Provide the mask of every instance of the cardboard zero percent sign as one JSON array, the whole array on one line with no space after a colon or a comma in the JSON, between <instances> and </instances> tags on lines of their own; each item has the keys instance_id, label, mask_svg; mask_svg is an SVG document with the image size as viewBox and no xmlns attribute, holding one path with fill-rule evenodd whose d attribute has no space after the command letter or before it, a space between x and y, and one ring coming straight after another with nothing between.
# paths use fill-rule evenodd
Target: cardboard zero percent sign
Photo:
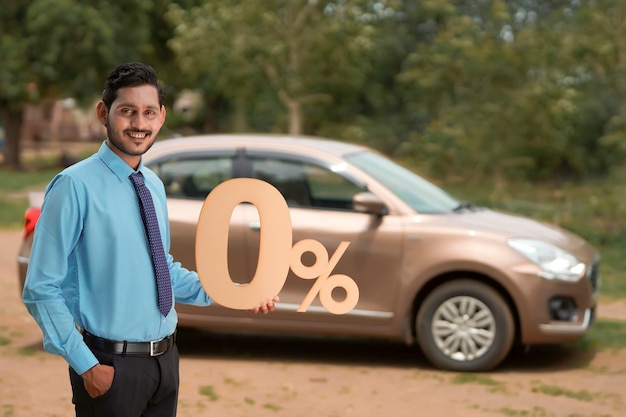
<instances>
[{"instance_id":1,"label":"cardboard zero percent sign","mask_svg":"<svg viewBox=\"0 0 626 417\"><path fill-rule=\"evenodd\" d=\"M257 307L278 295L286 280L290 268L301 279L317 279L297 310L304 313L318 293L322 305L332 314L345 314L356 306L359 296L358 286L350 276L331 273L350 243L343 240L329 261L328 253L320 242L310 239L301 240L292 246L292 226L288 206L282 195L275 187L261 180L249 178L237 178L223 182L213 189L203 204L197 225L195 252L197 272L207 294L217 303L227 308L245 310ZM258 264L252 281L246 285L238 285L232 281L228 268L228 237L231 215L236 206L244 202L252 203L258 211L261 225ZM303 264L301 258L305 252L314 253L316 262L309 266ZM345 299L336 302L332 296L333 289L340 287L345 290Z\"/></svg>"}]
</instances>

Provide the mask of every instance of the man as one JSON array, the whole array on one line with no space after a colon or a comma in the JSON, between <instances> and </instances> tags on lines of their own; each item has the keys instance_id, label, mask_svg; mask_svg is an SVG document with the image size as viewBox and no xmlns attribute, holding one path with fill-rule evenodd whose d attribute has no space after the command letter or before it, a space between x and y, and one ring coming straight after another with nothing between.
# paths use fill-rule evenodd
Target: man
<instances>
[{"instance_id":1,"label":"man","mask_svg":"<svg viewBox=\"0 0 626 417\"><path fill-rule=\"evenodd\" d=\"M105 83L101 101L96 109L98 119L106 127L107 137L97 153L61 172L48 185L35 234L23 296L24 303L42 330L45 350L62 356L70 365L70 379L77 416L175 416L179 382L178 353L175 341L177 314L173 307L174 301L208 307L213 302L202 288L197 274L182 267L169 253L169 228L164 188L159 178L142 164L142 156L152 145L165 120L164 92L152 67L139 63L122 64L110 73ZM266 313L274 309L276 298L250 311Z\"/></svg>"}]
</instances>

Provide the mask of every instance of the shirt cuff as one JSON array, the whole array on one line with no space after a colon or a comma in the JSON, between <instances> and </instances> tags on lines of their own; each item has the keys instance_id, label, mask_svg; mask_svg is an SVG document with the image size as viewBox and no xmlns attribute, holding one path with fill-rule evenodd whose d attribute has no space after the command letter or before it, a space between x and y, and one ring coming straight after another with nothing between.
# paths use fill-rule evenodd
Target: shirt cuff
<instances>
[{"instance_id":1,"label":"shirt cuff","mask_svg":"<svg viewBox=\"0 0 626 417\"><path fill-rule=\"evenodd\" d=\"M85 343L81 343L76 349L68 353L65 357L65 359L75 372L80 375L87 371L99 363L98 359L95 356L87 346Z\"/></svg>"}]
</instances>

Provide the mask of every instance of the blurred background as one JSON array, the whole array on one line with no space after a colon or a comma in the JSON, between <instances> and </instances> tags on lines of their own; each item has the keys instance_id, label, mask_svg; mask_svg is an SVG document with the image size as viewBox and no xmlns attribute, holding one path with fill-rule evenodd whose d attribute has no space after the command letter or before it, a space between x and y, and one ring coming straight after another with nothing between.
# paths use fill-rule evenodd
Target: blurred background
<instances>
[{"instance_id":1,"label":"blurred background","mask_svg":"<svg viewBox=\"0 0 626 417\"><path fill-rule=\"evenodd\" d=\"M385 153L463 199L560 224L590 240L603 253L603 297L626 298L626 283L620 279L626 262L623 258L626 178L626 2L618 0L255 0L115 0L83 2L76 0L3 0L0 10L0 143L2 167L0 174L0 227L20 228L28 189L44 186L59 168L80 157L78 144L99 144L105 135L93 112L107 74L121 62L140 61L153 65L166 88L168 115L161 137L199 133L240 132L271 132L321 136L365 144ZM46 160L44 150L61 149L60 157Z\"/></svg>"}]
</instances>

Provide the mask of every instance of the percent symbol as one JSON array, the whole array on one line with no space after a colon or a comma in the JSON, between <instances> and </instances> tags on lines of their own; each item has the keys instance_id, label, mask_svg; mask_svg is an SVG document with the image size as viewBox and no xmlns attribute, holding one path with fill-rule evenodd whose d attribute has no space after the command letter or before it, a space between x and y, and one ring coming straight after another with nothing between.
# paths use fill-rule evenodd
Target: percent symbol
<instances>
[{"instance_id":1,"label":"percent symbol","mask_svg":"<svg viewBox=\"0 0 626 417\"><path fill-rule=\"evenodd\" d=\"M359 298L359 289L354 280L345 274L330 274L333 270L345 252L350 242L342 241L329 260L328 253L323 245L318 241L311 239L305 239L298 242L292 247L290 267L297 276L303 279L316 279L316 280L299 307L297 312L305 312L311 304L316 295L319 294L321 305L333 314L345 314L355 307ZM303 264L302 255L308 251L315 256L315 262L309 266ZM334 288L343 288L346 294L342 301L336 301L332 295Z\"/></svg>"},{"instance_id":2,"label":"percent symbol","mask_svg":"<svg viewBox=\"0 0 626 417\"><path fill-rule=\"evenodd\" d=\"M212 300L223 307L241 310L251 309L266 303L277 295L284 286L290 267L297 276L306 279L318 278L296 311L305 313L318 293L321 304L332 314L345 314L356 306L359 296L359 290L354 280L346 275L331 273L345 252L350 242L341 242L329 261L328 251L320 242L306 238L292 246L293 238L291 219L287 203L280 191L267 182L251 178L237 178L222 182L212 190L204 202L197 222L195 251L196 267L201 284ZM260 223L264 225L260 230L258 260L255 274L247 285L239 285L232 279L228 266L229 234L231 218L238 205L245 202L253 204L257 208ZM316 256L315 263L309 267L302 263L302 254L310 252ZM341 301L335 301L332 296L334 288L343 288L347 296Z\"/></svg>"}]
</instances>

